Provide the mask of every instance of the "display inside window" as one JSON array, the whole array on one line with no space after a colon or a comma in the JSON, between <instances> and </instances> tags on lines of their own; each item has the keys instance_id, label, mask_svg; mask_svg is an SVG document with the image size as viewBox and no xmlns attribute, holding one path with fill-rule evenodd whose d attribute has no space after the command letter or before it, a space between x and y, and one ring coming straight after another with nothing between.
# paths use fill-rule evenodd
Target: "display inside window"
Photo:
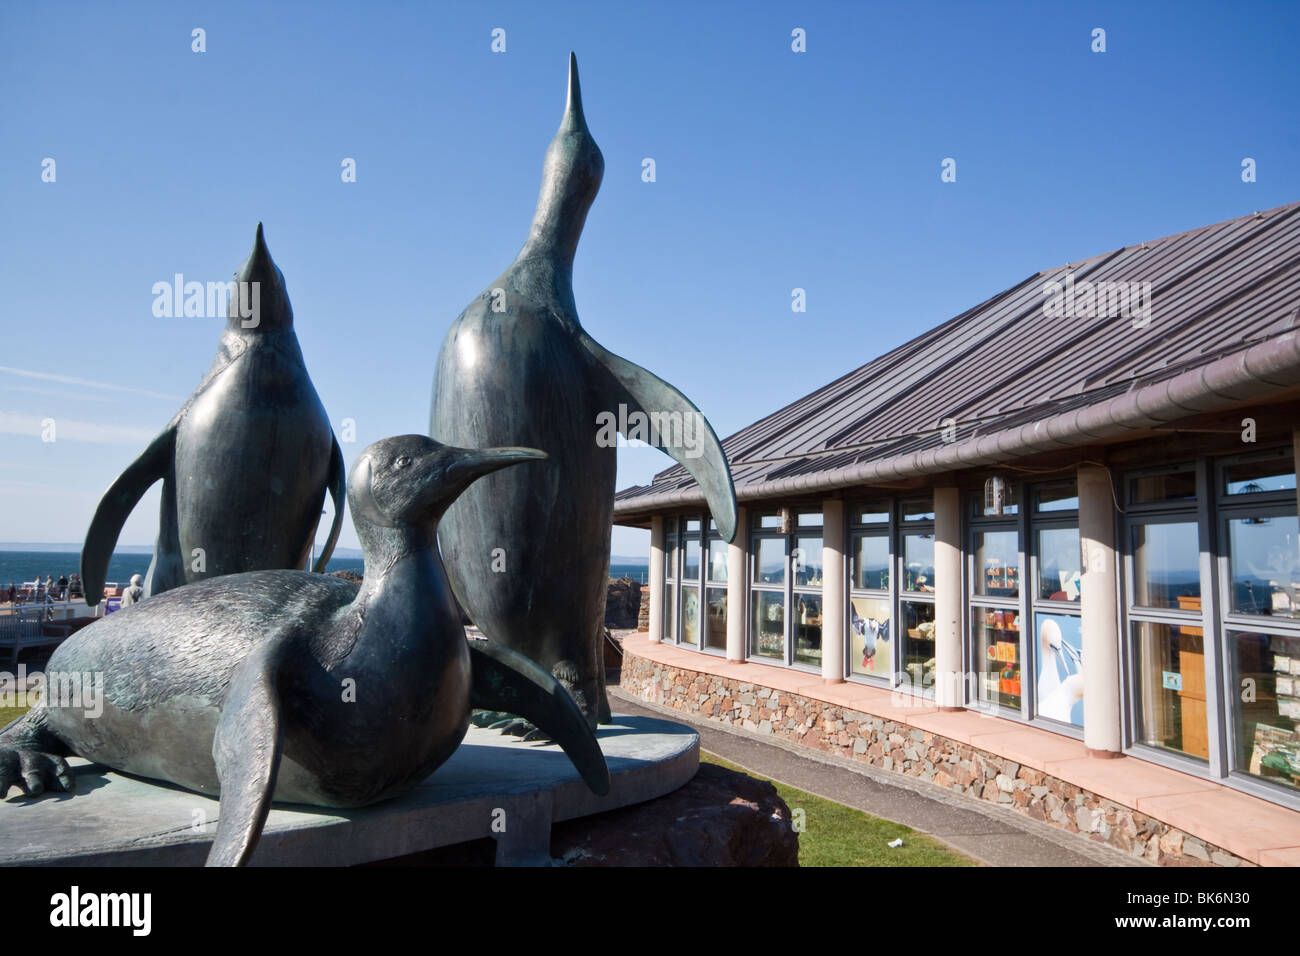
<instances>
[{"instance_id":1,"label":"display inside window","mask_svg":"<svg viewBox=\"0 0 1300 956\"><path fill-rule=\"evenodd\" d=\"M1035 511L1039 513L1048 513L1068 511L1077 511L1079 503L1076 482L1071 482L1040 487L1035 492Z\"/></svg>"},{"instance_id":2,"label":"display inside window","mask_svg":"<svg viewBox=\"0 0 1300 956\"><path fill-rule=\"evenodd\" d=\"M885 535L855 535L854 554L854 587L858 589L879 590L887 590L889 586L890 551L889 538Z\"/></svg>"},{"instance_id":3,"label":"display inside window","mask_svg":"<svg viewBox=\"0 0 1300 956\"><path fill-rule=\"evenodd\" d=\"M1236 613L1300 618L1300 527L1296 515L1285 516L1253 517L1228 520L1228 545L1231 588L1231 610Z\"/></svg>"},{"instance_id":4,"label":"display inside window","mask_svg":"<svg viewBox=\"0 0 1300 956\"><path fill-rule=\"evenodd\" d=\"M890 602L883 598L853 597L850 601L850 630L849 647L850 669L852 673L868 676L888 677L892 671Z\"/></svg>"},{"instance_id":5,"label":"display inside window","mask_svg":"<svg viewBox=\"0 0 1300 956\"><path fill-rule=\"evenodd\" d=\"M934 592L934 534L904 534L903 539L904 567L903 572L903 589L907 591L922 592Z\"/></svg>"},{"instance_id":6,"label":"display inside window","mask_svg":"<svg viewBox=\"0 0 1300 956\"><path fill-rule=\"evenodd\" d=\"M699 603L699 587L692 585L682 585L682 620L681 643L698 646L699 640L700 610Z\"/></svg>"},{"instance_id":7,"label":"display inside window","mask_svg":"<svg viewBox=\"0 0 1300 956\"><path fill-rule=\"evenodd\" d=\"M1014 530L1001 531L985 531L975 533L975 593L982 596L1017 597L1019 593L1020 571L1020 558L1019 533Z\"/></svg>"},{"instance_id":8,"label":"display inside window","mask_svg":"<svg viewBox=\"0 0 1300 956\"><path fill-rule=\"evenodd\" d=\"M970 610L980 674L980 700L1019 711L1022 705L1022 690L1020 634L1020 615L1016 611L972 606Z\"/></svg>"},{"instance_id":9,"label":"display inside window","mask_svg":"<svg viewBox=\"0 0 1300 956\"><path fill-rule=\"evenodd\" d=\"M795 587L821 587L823 572L823 542L821 536L798 536L795 540L795 550L790 555Z\"/></svg>"},{"instance_id":10,"label":"display inside window","mask_svg":"<svg viewBox=\"0 0 1300 956\"><path fill-rule=\"evenodd\" d=\"M1035 634L1038 665L1036 692L1037 715L1081 728L1083 724L1084 702L1084 676L1082 666L1082 633L1081 618L1077 615L1040 613L1035 615Z\"/></svg>"},{"instance_id":11,"label":"display inside window","mask_svg":"<svg viewBox=\"0 0 1300 956\"><path fill-rule=\"evenodd\" d=\"M1038 597L1043 600L1055 600L1075 602L1080 601L1081 577L1081 555L1079 530L1075 528L1042 528L1037 533L1037 545Z\"/></svg>"},{"instance_id":12,"label":"display inside window","mask_svg":"<svg viewBox=\"0 0 1300 956\"><path fill-rule=\"evenodd\" d=\"M773 658L783 661L785 657L784 594L780 592L753 591L751 595L751 655Z\"/></svg>"},{"instance_id":13,"label":"display inside window","mask_svg":"<svg viewBox=\"0 0 1300 956\"><path fill-rule=\"evenodd\" d=\"M928 691L934 686L935 658L935 609L933 604L903 601L900 608L903 633L901 668L898 679L901 684L910 684L914 691Z\"/></svg>"},{"instance_id":14,"label":"display inside window","mask_svg":"<svg viewBox=\"0 0 1300 956\"><path fill-rule=\"evenodd\" d=\"M709 542L708 571L708 580L713 582L726 583L728 579L728 545L719 539L714 539Z\"/></svg>"},{"instance_id":15,"label":"display inside window","mask_svg":"<svg viewBox=\"0 0 1300 956\"><path fill-rule=\"evenodd\" d=\"M1013 516L1019 513L1019 497L1018 485L1006 482L998 476L985 481L982 492L972 496L972 515L976 517L996 517Z\"/></svg>"},{"instance_id":16,"label":"display inside window","mask_svg":"<svg viewBox=\"0 0 1300 956\"><path fill-rule=\"evenodd\" d=\"M794 608L794 661L801 663L820 666L822 656L822 599L820 595L796 593L793 596Z\"/></svg>"},{"instance_id":17,"label":"display inside window","mask_svg":"<svg viewBox=\"0 0 1300 956\"><path fill-rule=\"evenodd\" d=\"M715 588L711 587L706 589L707 599L707 611L705 641L705 646L710 649L726 651L727 623L727 593L725 588Z\"/></svg>"},{"instance_id":18,"label":"display inside window","mask_svg":"<svg viewBox=\"0 0 1300 956\"><path fill-rule=\"evenodd\" d=\"M1224 467L1224 489L1227 496L1296 490L1296 477L1291 457L1286 457L1234 464Z\"/></svg>"},{"instance_id":19,"label":"display inside window","mask_svg":"<svg viewBox=\"0 0 1300 956\"><path fill-rule=\"evenodd\" d=\"M1232 668L1234 692L1231 696L1237 769L1263 779L1294 789L1300 789L1300 637L1229 631L1228 640Z\"/></svg>"},{"instance_id":20,"label":"display inside window","mask_svg":"<svg viewBox=\"0 0 1300 956\"><path fill-rule=\"evenodd\" d=\"M1135 683L1137 690L1137 733L1139 742L1203 759L1209 754L1205 673L1205 643L1202 627L1138 621L1133 626Z\"/></svg>"},{"instance_id":21,"label":"display inside window","mask_svg":"<svg viewBox=\"0 0 1300 956\"><path fill-rule=\"evenodd\" d=\"M1129 502L1135 504L1148 504L1190 501L1196 499L1196 486L1195 471L1189 470L1154 475L1136 476L1129 479Z\"/></svg>"},{"instance_id":22,"label":"display inside window","mask_svg":"<svg viewBox=\"0 0 1300 956\"><path fill-rule=\"evenodd\" d=\"M1134 525L1132 529L1132 548L1136 604L1144 607L1165 608L1178 608L1183 599L1200 599L1199 544L1198 527L1195 521L1170 523L1146 523Z\"/></svg>"},{"instance_id":23,"label":"display inside window","mask_svg":"<svg viewBox=\"0 0 1300 956\"><path fill-rule=\"evenodd\" d=\"M785 584L786 543L784 538L760 538L755 540L755 583L770 585L781 585Z\"/></svg>"}]
</instances>

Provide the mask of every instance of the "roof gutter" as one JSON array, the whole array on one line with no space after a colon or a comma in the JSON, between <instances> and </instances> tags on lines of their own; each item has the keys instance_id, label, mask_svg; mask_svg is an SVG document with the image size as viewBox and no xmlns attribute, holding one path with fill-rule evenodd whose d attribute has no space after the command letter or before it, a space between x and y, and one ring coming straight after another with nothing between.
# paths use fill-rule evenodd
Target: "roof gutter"
<instances>
[{"instance_id":1,"label":"roof gutter","mask_svg":"<svg viewBox=\"0 0 1300 956\"><path fill-rule=\"evenodd\" d=\"M1098 403L1019 426L899 456L851 465L831 471L799 475L737 488L737 500L745 501L838 489L1003 462L1011 458L1112 440L1196 414L1217 410L1286 387L1300 385L1300 331L1290 331L1223 358ZM615 504L614 518L642 515L657 510L688 506L705 507L705 499L697 484L684 488L649 494Z\"/></svg>"}]
</instances>

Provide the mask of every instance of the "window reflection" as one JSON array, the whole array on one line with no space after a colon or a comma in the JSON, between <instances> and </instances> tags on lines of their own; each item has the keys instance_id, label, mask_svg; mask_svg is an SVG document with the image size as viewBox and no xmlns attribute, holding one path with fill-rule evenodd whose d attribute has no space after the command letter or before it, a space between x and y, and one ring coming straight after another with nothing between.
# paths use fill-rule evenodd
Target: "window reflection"
<instances>
[{"instance_id":1,"label":"window reflection","mask_svg":"<svg viewBox=\"0 0 1300 956\"><path fill-rule=\"evenodd\" d=\"M792 555L792 567L794 571L794 586L820 587L822 583L823 559L823 542L821 537L798 536L796 540L796 550Z\"/></svg>"},{"instance_id":2,"label":"window reflection","mask_svg":"<svg viewBox=\"0 0 1300 956\"><path fill-rule=\"evenodd\" d=\"M1200 604L1199 543L1197 524L1192 522L1138 524L1133 527L1133 561L1136 604L1147 607L1190 609L1190 601Z\"/></svg>"},{"instance_id":3,"label":"window reflection","mask_svg":"<svg viewBox=\"0 0 1300 956\"><path fill-rule=\"evenodd\" d=\"M1300 616L1300 545L1297 540L1298 523L1296 515L1253 518L1228 520L1232 610L1237 613L1292 617Z\"/></svg>"},{"instance_id":4,"label":"window reflection","mask_svg":"<svg viewBox=\"0 0 1300 956\"><path fill-rule=\"evenodd\" d=\"M1050 528L1038 530L1038 598L1046 600L1079 601L1082 568L1079 532L1077 528Z\"/></svg>"},{"instance_id":5,"label":"window reflection","mask_svg":"<svg viewBox=\"0 0 1300 956\"><path fill-rule=\"evenodd\" d=\"M903 590L929 593L934 590L934 534L905 534L903 538L904 562L904 571Z\"/></svg>"},{"instance_id":6,"label":"window reflection","mask_svg":"<svg viewBox=\"0 0 1300 956\"><path fill-rule=\"evenodd\" d=\"M890 559L889 538L884 535L861 535L856 537L854 566L855 570L854 586L859 589L887 590L889 586L889 571Z\"/></svg>"},{"instance_id":7,"label":"window reflection","mask_svg":"<svg viewBox=\"0 0 1300 956\"><path fill-rule=\"evenodd\" d=\"M1300 789L1300 637L1229 631L1228 638L1234 687L1252 687L1253 694L1235 694L1231 696L1236 770L1295 789Z\"/></svg>"}]
</instances>

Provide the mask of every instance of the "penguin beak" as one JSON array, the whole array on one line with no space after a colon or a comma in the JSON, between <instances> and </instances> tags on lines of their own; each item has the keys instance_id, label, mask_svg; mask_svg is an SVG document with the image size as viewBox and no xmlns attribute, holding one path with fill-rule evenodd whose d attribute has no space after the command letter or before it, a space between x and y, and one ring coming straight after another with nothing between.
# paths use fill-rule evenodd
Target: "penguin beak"
<instances>
[{"instance_id":1,"label":"penguin beak","mask_svg":"<svg viewBox=\"0 0 1300 956\"><path fill-rule=\"evenodd\" d=\"M462 449L457 457L447 468L446 478L458 485L466 486L478 478L502 468L528 461L546 459L548 454L537 449L522 447L501 447L484 449Z\"/></svg>"}]
</instances>

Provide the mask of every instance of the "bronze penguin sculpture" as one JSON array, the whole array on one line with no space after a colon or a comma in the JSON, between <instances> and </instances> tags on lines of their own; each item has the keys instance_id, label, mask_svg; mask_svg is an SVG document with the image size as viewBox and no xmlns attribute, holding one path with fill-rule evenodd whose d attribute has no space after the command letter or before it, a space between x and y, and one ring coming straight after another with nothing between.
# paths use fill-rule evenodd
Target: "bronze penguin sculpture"
<instances>
[{"instance_id":1,"label":"bronze penguin sculpture","mask_svg":"<svg viewBox=\"0 0 1300 956\"><path fill-rule=\"evenodd\" d=\"M238 865L248 861L273 800L333 807L360 807L400 794L428 776L459 746L468 728L471 705L522 712L561 744L595 793L609 790L608 768L584 716L553 677L505 648L467 641L435 545L437 522L449 503L475 479L497 469L545 457L530 448L463 449L444 446L422 436L399 436L371 444L353 465L348 484L349 504L366 559L361 587L331 576L291 570L252 572L215 578L178 588L90 624L59 647L49 661L49 672L104 673L102 713L92 717L77 706L42 703L0 731L0 800L15 783L29 795L74 785L64 757L74 754L123 771L220 796L219 823L208 865Z\"/></svg>"},{"instance_id":2,"label":"bronze penguin sculpture","mask_svg":"<svg viewBox=\"0 0 1300 956\"><path fill-rule=\"evenodd\" d=\"M213 576L246 571L306 567L326 490L333 497L334 521L314 569L323 572L341 528L345 475L342 453L306 368L293 325L293 313L282 273L271 258L259 222L252 251L237 272L217 355L197 388L165 428L105 492L87 532L80 559L85 601L92 607L102 599L107 568L124 522L149 487L160 478L163 482L158 537L145 582L145 597ZM241 314L241 305L248 305L250 316Z\"/></svg>"},{"instance_id":3,"label":"bronze penguin sculpture","mask_svg":"<svg viewBox=\"0 0 1300 956\"><path fill-rule=\"evenodd\" d=\"M712 429L697 408L673 386L597 344L579 324L572 286L572 265L579 238L603 176L603 159L584 118L575 57L570 53L568 97L562 122L546 153L541 191L527 241L510 267L461 313L448 331L437 360L429 434L439 441L471 447L517 443L546 450L549 458L495 475L472 487L449 509L438 534L451 585L469 617L487 637L547 667L572 694L592 723L609 720L602 647L616 463L613 421L620 432L639 415L682 425L677 435L631 434L626 437L649 439L686 467L702 486L722 538L733 539L737 511L728 462Z\"/></svg>"}]
</instances>

